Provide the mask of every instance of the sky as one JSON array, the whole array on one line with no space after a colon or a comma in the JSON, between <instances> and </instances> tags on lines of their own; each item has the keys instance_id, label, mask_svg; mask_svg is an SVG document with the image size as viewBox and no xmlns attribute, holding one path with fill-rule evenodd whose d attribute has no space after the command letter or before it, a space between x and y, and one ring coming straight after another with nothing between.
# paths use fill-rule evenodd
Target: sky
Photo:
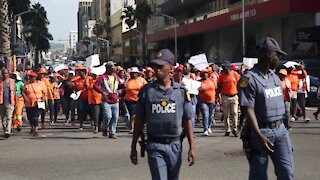
<instances>
[{"instance_id":1,"label":"sky","mask_svg":"<svg viewBox=\"0 0 320 180\"><path fill-rule=\"evenodd\" d=\"M79 0L31 0L32 5L33 4L38 2L44 7L47 12L47 19L48 17L50 23L49 26L49 31L53 36L54 40L52 42L64 44L65 42L66 44L69 39L69 35L70 31L74 30L77 31L77 18L78 4Z\"/></svg>"}]
</instances>

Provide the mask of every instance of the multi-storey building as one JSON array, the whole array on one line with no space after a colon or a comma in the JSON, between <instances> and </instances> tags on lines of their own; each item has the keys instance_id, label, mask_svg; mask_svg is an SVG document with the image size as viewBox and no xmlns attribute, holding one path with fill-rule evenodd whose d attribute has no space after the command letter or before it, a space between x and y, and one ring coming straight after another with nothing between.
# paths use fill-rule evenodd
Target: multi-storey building
<instances>
[{"instance_id":1,"label":"multi-storey building","mask_svg":"<svg viewBox=\"0 0 320 180\"><path fill-rule=\"evenodd\" d=\"M242 61L243 54L242 49L242 0L152 0L160 14L169 15L166 17L154 17L150 20L148 37L149 49L151 56L159 49L165 47L174 50L174 29L175 25L173 19L177 21L178 55L178 61L186 61L191 56L200 53L206 53L209 61L220 62L225 60L238 61ZM291 55L314 55L318 54L317 42L320 42L320 36L316 34L320 21L320 4L318 0L245 0L244 12L245 22L245 56L253 56L259 40L266 36L271 36L275 38L286 52Z\"/></svg>"},{"instance_id":2,"label":"multi-storey building","mask_svg":"<svg viewBox=\"0 0 320 180\"><path fill-rule=\"evenodd\" d=\"M69 46L71 49L75 49L76 47L76 45L78 41L78 32L76 31L70 31L69 38Z\"/></svg>"},{"instance_id":3,"label":"multi-storey building","mask_svg":"<svg viewBox=\"0 0 320 180\"><path fill-rule=\"evenodd\" d=\"M92 2L86 1L81 1L79 2L78 13L78 40L80 41L84 39L85 37L89 37L90 34L91 36L92 28L94 28L89 26L93 23L90 20L95 20L95 13L94 9L96 9L92 6ZM89 20L90 21L90 25L89 22Z\"/></svg>"}]
</instances>

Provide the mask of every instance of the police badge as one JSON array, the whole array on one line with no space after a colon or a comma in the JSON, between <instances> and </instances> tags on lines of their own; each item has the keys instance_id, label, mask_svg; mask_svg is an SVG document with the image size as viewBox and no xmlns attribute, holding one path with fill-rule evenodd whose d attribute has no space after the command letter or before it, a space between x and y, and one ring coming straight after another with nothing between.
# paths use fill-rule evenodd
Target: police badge
<instances>
[{"instance_id":1,"label":"police badge","mask_svg":"<svg viewBox=\"0 0 320 180\"><path fill-rule=\"evenodd\" d=\"M240 82L240 87L243 88L247 87L249 82L249 78L243 77Z\"/></svg>"},{"instance_id":2,"label":"police badge","mask_svg":"<svg viewBox=\"0 0 320 180\"><path fill-rule=\"evenodd\" d=\"M166 107L168 103L166 99L162 99L161 101L161 105L162 107Z\"/></svg>"}]
</instances>

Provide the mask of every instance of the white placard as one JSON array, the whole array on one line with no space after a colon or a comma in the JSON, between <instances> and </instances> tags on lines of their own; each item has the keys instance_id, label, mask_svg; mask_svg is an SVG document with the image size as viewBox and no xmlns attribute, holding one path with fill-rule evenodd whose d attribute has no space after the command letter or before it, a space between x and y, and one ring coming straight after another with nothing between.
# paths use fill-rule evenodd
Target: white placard
<instances>
[{"instance_id":1,"label":"white placard","mask_svg":"<svg viewBox=\"0 0 320 180\"><path fill-rule=\"evenodd\" d=\"M201 71L205 69L209 66L206 55L203 53L204 54L195 55L197 56L193 56L187 61L194 66L195 66L195 68Z\"/></svg>"},{"instance_id":2,"label":"white placard","mask_svg":"<svg viewBox=\"0 0 320 180\"><path fill-rule=\"evenodd\" d=\"M252 68L257 62L258 64L258 58L250 58L244 57L243 60L243 64L247 66L248 67Z\"/></svg>"},{"instance_id":3,"label":"white placard","mask_svg":"<svg viewBox=\"0 0 320 180\"><path fill-rule=\"evenodd\" d=\"M86 67L92 68L92 67L100 65L100 63L99 54L96 54L92 55L86 58L86 60L84 64L85 68Z\"/></svg>"},{"instance_id":4,"label":"white placard","mask_svg":"<svg viewBox=\"0 0 320 180\"><path fill-rule=\"evenodd\" d=\"M182 80L182 84L186 87L189 93L194 95L198 95L199 91L199 89L201 86L201 82L186 78L183 78Z\"/></svg>"}]
</instances>

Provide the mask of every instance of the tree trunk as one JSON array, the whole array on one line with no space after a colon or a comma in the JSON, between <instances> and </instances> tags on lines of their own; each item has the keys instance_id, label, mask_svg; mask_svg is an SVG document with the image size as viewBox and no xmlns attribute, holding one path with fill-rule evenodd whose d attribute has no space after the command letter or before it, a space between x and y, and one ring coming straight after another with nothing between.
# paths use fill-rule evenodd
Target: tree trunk
<instances>
[{"instance_id":1,"label":"tree trunk","mask_svg":"<svg viewBox=\"0 0 320 180\"><path fill-rule=\"evenodd\" d=\"M10 24L8 8L8 0L0 0L0 56L8 56L11 54L10 49L10 30L11 32Z\"/></svg>"},{"instance_id":2,"label":"tree trunk","mask_svg":"<svg viewBox=\"0 0 320 180\"><path fill-rule=\"evenodd\" d=\"M132 40L132 31L131 28L129 32L130 38L130 58L129 58L131 63L132 63L134 59L133 58L132 53L133 55L132 49L133 51L132 47L133 49Z\"/></svg>"}]
</instances>

